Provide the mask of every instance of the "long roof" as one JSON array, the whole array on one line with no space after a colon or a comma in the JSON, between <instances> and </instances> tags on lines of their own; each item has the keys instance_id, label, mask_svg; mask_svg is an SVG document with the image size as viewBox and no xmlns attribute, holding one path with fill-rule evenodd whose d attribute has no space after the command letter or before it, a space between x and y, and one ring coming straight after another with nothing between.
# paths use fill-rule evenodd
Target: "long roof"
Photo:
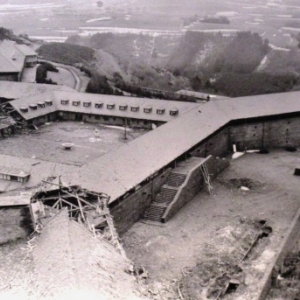
<instances>
[{"instance_id":1,"label":"long roof","mask_svg":"<svg viewBox=\"0 0 300 300\"><path fill-rule=\"evenodd\" d=\"M233 120L278 115L287 113L300 112L300 92L285 93L227 99L213 101L200 105L196 108L158 128L104 155L81 167L78 173L72 175L71 177L74 182L79 182L87 188L97 191L97 189L111 196L111 202L118 198L156 172L190 149L195 145L211 135L216 131L224 126Z\"/></svg>"},{"instance_id":2,"label":"long roof","mask_svg":"<svg viewBox=\"0 0 300 300\"><path fill-rule=\"evenodd\" d=\"M80 113L119 117L124 117L165 122L169 121L193 109L199 105L195 103L173 101L157 100L146 98L123 97L108 95L87 94L85 93L56 91L51 93L47 92L32 96L21 98L10 102L13 107L21 114L24 119L28 120L56 111L78 112ZM29 105L36 104L48 100L52 100L53 104L52 106L38 107L34 110L29 108L29 106ZM170 115L170 110L178 110L178 115ZM151 107L152 111L149 113L145 113L143 109ZM120 110L120 105L122 106L127 105L126 111ZM22 112L21 107L28 107L28 112ZM163 114L158 114L157 109L163 109L165 110ZM81 103L77 106L73 105L73 101L78 101ZM131 107L138 107L138 111L131 111ZM85 107L83 103L91 103L90 107ZM96 108L95 104L102 104L102 108ZM114 109L109 109L107 105L114 105ZM67 104L61 104L65 100L69 100Z\"/></svg>"},{"instance_id":3,"label":"long roof","mask_svg":"<svg viewBox=\"0 0 300 300\"><path fill-rule=\"evenodd\" d=\"M231 121L252 118L272 116L291 113L300 112L300 92L293 92L234 98L212 100L204 104L174 102L170 101L101 95L58 92L53 92L17 100L10 102L17 108L23 104L28 104L49 98L54 100L54 104L51 109L68 110L64 107L77 112L78 107L73 107L72 100L90 101L94 104L98 102L117 104L115 110L107 110L107 114L112 115L113 111L118 115L127 116L128 111L120 111L117 106L124 103L128 105L140 105L140 108L151 105L154 109L159 106L168 109L174 105L179 109L179 117L175 118L166 113L168 123L94 160L78 169L78 172L71 172L64 178L73 184L80 184L85 188L110 195L112 202L181 155ZM90 108L80 107L79 112L94 113L93 104ZM150 117L141 110L136 114L137 118ZM31 118L38 114L39 109L27 113ZM63 106L60 100L69 100L69 104ZM41 107L40 111L46 109ZM105 112L105 107L101 114Z\"/></svg>"},{"instance_id":4,"label":"long roof","mask_svg":"<svg viewBox=\"0 0 300 300\"><path fill-rule=\"evenodd\" d=\"M81 167L78 173L71 175L71 181L80 183L84 187L95 191L99 190L110 195L112 202L119 197L171 162L185 152L228 122L229 118L220 111L216 117L216 108L213 103L210 105L198 105L198 108L188 112L179 118L175 119L132 141L100 157Z\"/></svg>"}]
</instances>

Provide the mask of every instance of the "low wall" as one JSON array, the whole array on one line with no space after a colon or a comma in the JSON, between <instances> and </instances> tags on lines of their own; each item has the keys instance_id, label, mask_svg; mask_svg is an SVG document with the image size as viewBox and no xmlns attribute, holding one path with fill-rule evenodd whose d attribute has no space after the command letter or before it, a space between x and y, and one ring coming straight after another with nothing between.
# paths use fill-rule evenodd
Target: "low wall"
<instances>
[{"instance_id":1,"label":"low wall","mask_svg":"<svg viewBox=\"0 0 300 300\"><path fill-rule=\"evenodd\" d=\"M215 158L212 156L208 156L205 160L201 162L197 165L190 171L183 184L179 189L173 201L169 205L167 209L162 218L162 222L166 222L172 217L183 207L190 201L204 188L205 184L202 172L202 167L205 162L209 173L212 180L216 178L218 174L224 170L229 165L229 161L224 159Z\"/></svg>"},{"instance_id":2,"label":"low wall","mask_svg":"<svg viewBox=\"0 0 300 300\"><path fill-rule=\"evenodd\" d=\"M284 260L286 256L293 248L293 247L300 237L300 208L299 208L286 234L284 239L281 244L278 250L278 253L271 263L261 281L261 285L258 287L259 293L257 297L253 300L265 300L272 286L273 280L273 276L277 276L276 269L281 269Z\"/></svg>"},{"instance_id":3,"label":"low wall","mask_svg":"<svg viewBox=\"0 0 300 300\"><path fill-rule=\"evenodd\" d=\"M162 186L166 181L172 169L169 169L163 173L155 178L152 182L150 182L141 188L132 195L125 198L122 202L112 209L111 208L111 213L113 217L115 226L117 231L120 235L124 234L134 223L141 219L147 209L158 192Z\"/></svg>"}]
</instances>

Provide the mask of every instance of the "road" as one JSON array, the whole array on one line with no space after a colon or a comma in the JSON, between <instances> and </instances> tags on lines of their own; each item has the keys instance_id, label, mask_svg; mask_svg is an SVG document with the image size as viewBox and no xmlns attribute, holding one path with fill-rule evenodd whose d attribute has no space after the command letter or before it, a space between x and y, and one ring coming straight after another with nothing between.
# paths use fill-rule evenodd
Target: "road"
<instances>
[{"instance_id":1,"label":"road","mask_svg":"<svg viewBox=\"0 0 300 300\"><path fill-rule=\"evenodd\" d=\"M80 77L79 77L77 72L79 72L76 68L71 66L58 63L57 63L50 61L42 60L38 60L41 62L48 62L52 64L57 67L64 69L70 72L75 81L75 83L73 87L76 91L82 91L83 87L83 83Z\"/></svg>"}]
</instances>

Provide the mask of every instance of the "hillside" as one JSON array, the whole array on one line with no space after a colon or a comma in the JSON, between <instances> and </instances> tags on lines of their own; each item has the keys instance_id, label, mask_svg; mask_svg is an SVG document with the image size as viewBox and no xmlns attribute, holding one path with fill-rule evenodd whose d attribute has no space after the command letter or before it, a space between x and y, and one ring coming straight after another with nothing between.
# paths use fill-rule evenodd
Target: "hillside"
<instances>
[{"instance_id":1,"label":"hillside","mask_svg":"<svg viewBox=\"0 0 300 300\"><path fill-rule=\"evenodd\" d=\"M97 71L101 75L111 79L116 71L124 76L126 75L121 69L116 59L110 54L102 50L99 50L88 47L85 46L67 43L48 43L42 45L37 51L39 55L42 59L48 60L59 63L70 65L78 65L76 64L84 65L93 69Z\"/></svg>"},{"instance_id":2,"label":"hillside","mask_svg":"<svg viewBox=\"0 0 300 300\"><path fill-rule=\"evenodd\" d=\"M129 85L174 92L181 89L186 89L208 93L219 94L233 97L266 93L282 92L298 88L298 77L300 73L299 50L295 46L291 52L284 49L279 51L271 45L267 39L263 39L259 34L249 32L239 32L235 34L227 35L220 33L210 33L188 31L183 35L151 35L130 33L126 34L100 33L87 37L75 36L68 38L68 43L42 46L40 54L44 55L43 50L48 48L49 59L62 59L67 51L72 54L67 56L68 63L80 62L88 65L97 70L99 74L109 79L109 84L113 87L119 83L115 80L120 76ZM109 94L112 89L105 88ZM57 48L62 48L57 53ZM107 83L104 77L102 81ZM54 52L51 47L56 48ZM100 91L104 89L96 88Z\"/></svg>"}]
</instances>

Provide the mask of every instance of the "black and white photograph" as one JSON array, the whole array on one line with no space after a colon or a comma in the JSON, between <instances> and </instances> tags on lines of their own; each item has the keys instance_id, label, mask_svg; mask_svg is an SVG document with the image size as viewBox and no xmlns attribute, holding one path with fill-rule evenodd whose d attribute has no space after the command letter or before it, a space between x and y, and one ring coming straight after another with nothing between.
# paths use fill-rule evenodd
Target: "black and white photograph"
<instances>
[{"instance_id":1,"label":"black and white photograph","mask_svg":"<svg viewBox=\"0 0 300 300\"><path fill-rule=\"evenodd\" d=\"M300 300L300 0L0 0L0 300Z\"/></svg>"}]
</instances>

